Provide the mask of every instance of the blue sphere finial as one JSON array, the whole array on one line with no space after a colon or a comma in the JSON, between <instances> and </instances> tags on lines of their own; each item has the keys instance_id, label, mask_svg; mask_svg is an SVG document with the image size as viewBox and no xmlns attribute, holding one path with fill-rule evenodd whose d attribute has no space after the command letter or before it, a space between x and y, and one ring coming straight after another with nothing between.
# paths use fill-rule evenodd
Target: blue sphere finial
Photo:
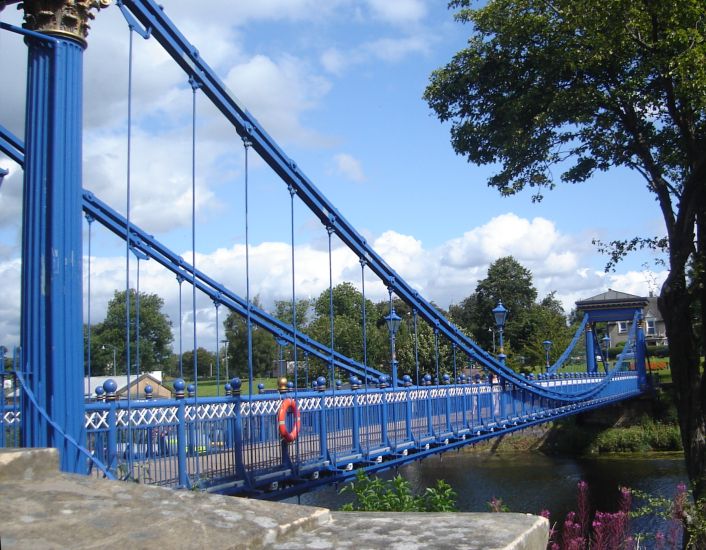
<instances>
[{"instance_id":1,"label":"blue sphere finial","mask_svg":"<svg viewBox=\"0 0 706 550\"><path fill-rule=\"evenodd\" d=\"M102 396L105 392L103 386L98 385L95 389L95 394L98 396Z\"/></svg>"},{"instance_id":2,"label":"blue sphere finial","mask_svg":"<svg viewBox=\"0 0 706 550\"><path fill-rule=\"evenodd\" d=\"M177 393L182 392L186 389L186 384L184 380L180 378L178 378L173 381L173 387L174 389Z\"/></svg>"},{"instance_id":3,"label":"blue sphere finial","mask_svg":"<svg viewBox=\"0 0 706 550\"><path fill-rule=\"evenodd\" d=\"M117 383L112 379L107 379L103 384L103 389L104 389L106 393L115 393L117 390Z\"/></svg>"},{"instance_id":4,"label":"blue sphere finial","mask_svg":"<svg viewBox=\"0 0 706 550\"><path fill-rule=\"evenodd\" d=\"M236 391L240 389L242 385L242 381L239 377L235 377L231 379L230 384L232 389Z\"/></svg>"},{"instance_id":5,"label":"blue sphere finial","mask_svg":"<svg viewBox=\"0 0 706 550\"><path fill-rule=\"evenodd\" d=\"M154 391L152 386L148 384L144 388L144 393L147 394L152 394L153 392Z\"/></svg>"},{"instance_id":6,"label":"blue sphere finial","mask_svg":"<svg viewBox=\"0 0 706 550\"><path fill-rule=\"evenodd\" d=\"M326 378L323 376L319 376L316 381L318 386L325 386L326 384Z\"/></svg>"}]
</instances>

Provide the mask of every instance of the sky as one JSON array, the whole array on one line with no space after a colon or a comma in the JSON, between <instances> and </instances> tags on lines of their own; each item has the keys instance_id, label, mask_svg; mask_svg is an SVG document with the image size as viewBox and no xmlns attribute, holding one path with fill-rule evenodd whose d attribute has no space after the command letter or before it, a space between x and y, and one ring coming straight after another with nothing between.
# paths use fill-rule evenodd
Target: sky
<instances>
[{"instance_id":1,"label":"sky","mask_svg":"<svg viewBox=\"0 0 706 550\"><path fill-rule=\"evenodd\" d=\"M453 13L432 0L214 0L203 6L187 0L161 0L165 11L237 98L304 173L397 272L426 298L445 308L470 295L493 261L510 254L532 272L540 297L554 291L568 313L576 301L613 289L640 295L657 292L667 274L651 252L633 254L610 273L603 272L607 258L599 254L591 241L665 234L658 206L637 174L618 167L577 185L558 183L539 204L531 201L531 191L505 198L485 183L496 167L472 165L452 151L448 125L439 123L422 97L432 71L443 66L466 42L472 29L453 20ZM241 296L245 296L245 169L242 140L199 91L195 95L196 139L192 158L192 90L186 77L154 39L133 38L131 171L127 173L128 28L117 6L95 14L84 56L84 186L124 215L129 178L131 219L182 256ZM316 297L330 285L327 231L297 198L292 221L288 188L252 151L248 167L248 230L250 293L269 308L276 299L292 299L291 243L294 239L296 298ZM0 167L11 170L0 189L0 343L9 346L19 344L21 192L23 171L0 153ZM179 284L152 261L140 261L140 290L160 294L177 338L181 324L184 350L191 348L194 317L199 345L213 350L217 344L216 307L201 295L192 306L190 289L183 287L181 323L179 319ZM91 283L90 321L99 323L115 290L126 286L126 246L94 223L90 228L91 256L84 259L84 289ZM0 124L23 138L26 50L19 36L0 31L0 69L5 76L0 101ZM355 256L333 237L331 267L334 285L345 280L361 287L361 268ZM387 296L384 286L369 272L365 276L366 296L377 301ZM1 21L18 25L21 16L13 5L0 12ZM192 248L192 184L195 188L196 221ZM136 286L137 262L131 257L129 279ZM84 224L84 249L89 241L88 225Z\"/></svg>"}]
</instances>

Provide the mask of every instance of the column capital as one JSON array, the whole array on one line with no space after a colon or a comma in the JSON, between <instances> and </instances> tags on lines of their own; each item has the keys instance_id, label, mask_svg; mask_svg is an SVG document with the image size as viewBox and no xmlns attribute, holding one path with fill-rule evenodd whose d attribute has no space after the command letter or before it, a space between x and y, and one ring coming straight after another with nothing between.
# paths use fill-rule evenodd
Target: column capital
<instances>
[{"instance_id":1,"label":"column capital","mask_svg":"<svg viewBox=\"0 0 706 550\"><path fill-rule=\"evenodd\" d=\"M110 0L25 0L17 7L24 10L24 27L30 30L56 36L77 40L85 47L89 28L88 21L96 17L91 10L105 8L110 4Z\"/></svg>"}]
</instances>

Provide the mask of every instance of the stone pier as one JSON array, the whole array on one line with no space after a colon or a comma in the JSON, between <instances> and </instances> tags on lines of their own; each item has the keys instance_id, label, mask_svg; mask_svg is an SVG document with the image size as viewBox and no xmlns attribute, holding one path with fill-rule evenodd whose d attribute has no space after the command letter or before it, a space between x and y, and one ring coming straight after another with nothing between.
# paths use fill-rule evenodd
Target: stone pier
<instances>
[{"instance_id":1,"label":"stone pier","mask_svg":"<svg viewBox=\"0 0 706 550\"><path fill-rule=\"evenodd\" d=\"M132 483L103 480L58 472L58 455L54 449L0 450L0 547L4 549L55 549L124 548L129 550L148 549L287 549L427 549L440 548L478 550L500 549L515 550L545 550L548 538L548 521L535 515L508 513L381 513L335 512L327 509L169 489Z\"/></svg>"}]
</instances>

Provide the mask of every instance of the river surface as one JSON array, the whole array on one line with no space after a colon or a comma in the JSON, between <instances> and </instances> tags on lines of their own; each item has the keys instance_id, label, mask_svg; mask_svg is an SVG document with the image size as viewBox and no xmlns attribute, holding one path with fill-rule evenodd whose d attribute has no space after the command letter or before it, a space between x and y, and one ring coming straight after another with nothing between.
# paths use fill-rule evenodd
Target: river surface
<instances>
[{"instance_id":1,"label":"river surface","mask_svg":"<svg viewBox=\"0 0 706 550\"><path fill-rule=\"evenodd\" d=\"M638 489L656 496L672 498L680 482L688 482L682 455L676 454L652 455L638 455L592 458L565 458L532 453L506 453L498 454L466 452L462 450L433 457L400 468L399 472L417 492L434 485L440 478L450 484L457 494L457 508L463 512L489 512L488 502L495 497L501 499L511 512L525 512L537 514L545 508L551 512L551 521L562 523L567 513L577 509L577 483L582 480L588 483L592 508L607 512L616 512L620 486ZM301 496L298 502L336 510L351 499L350 493L339 494L341 487L328 486ZM669 529L664 522L655 518L632 520L633 531L652 533ZM396 472L384 472L380 477L391 478ZM287 502L297 502L296 497Z\"/></svg>"}]
</instances>

